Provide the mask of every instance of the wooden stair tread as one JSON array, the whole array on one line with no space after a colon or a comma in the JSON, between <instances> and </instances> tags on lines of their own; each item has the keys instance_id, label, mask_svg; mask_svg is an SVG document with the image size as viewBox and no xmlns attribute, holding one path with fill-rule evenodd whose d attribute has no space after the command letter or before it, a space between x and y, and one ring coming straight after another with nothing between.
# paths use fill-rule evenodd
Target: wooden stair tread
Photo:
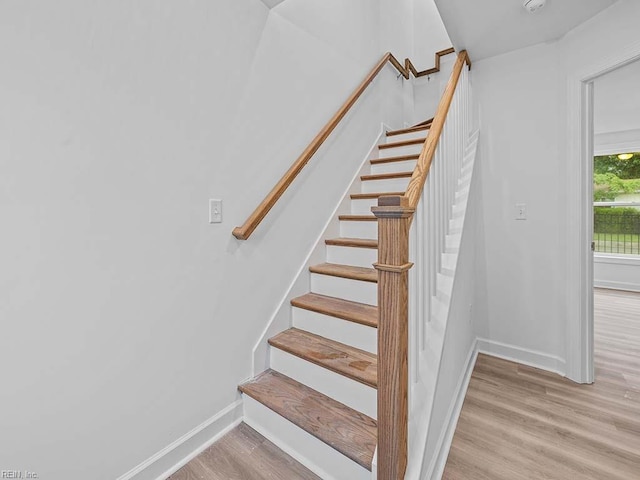
<instances>
[{"instance_id":1,"label":"wooden stair tread","mask_svg":"<svg viewBox=\"0 0 640 480\"><path fill-rule=\"evenodd\" d=\"M377 421L349 407L286 376L272 370L267 370L251 380L239 386L239 390L272 410L368 470L371 470L372 461L377 442Z\"/></svg>"},{"instance_id":2,"label":"wooden stair tread","mask_svg":"<svg viewBox=\"0 0 640 480\"><path fill-rule=\"evenodd\" d=\"M430 124L419 125L403 129L387 131L386 134L387 137L392 136L404 134L418 132L416 131L428 130L432 124L428 123Z\"/></svg>"},{"instance_id":3,"label":"wooden stair tread","mask_svg":"<svg viewBox=\"0 0 640 480\"><path fill-rule=\"evenodd\" d=\"M372 215L339 215L339 220L344 221L377 221L376 217Z\"/></svg>"},{"instance_id":4,"label":"wooden stair tread","mask_svg":"<svg viewBox=\"0 0 640 480\"><path fill-rule=\"evenodd\" d=\"M414 154L410 155L406 155L373 159L369 161L373 165L379 164L396 162L403 161L417 160L420 155L418 154Z\"/></svg>"},{"instance_id":5,"label":"wooden stair tread","mask_svg":"<svg viewBox=\"0 0 640 480\"><path fill-rule=\"evenodd\" d=\"M377 355L296 328L291 328L269 339L269 344L274 347L351 379L373 388L377 388Z\"/></svg>"},{"instance_id":6,"label":"wooden stair tread","mask_svg":"<svg viewBox=\"0 0 640 480\"><path fill-rule=\"evenodd\" d=\"M378 279L377 271L373 268L359 267L339 264L327 263L323 263L309 267L310 272L320 274L370 282L377 283Z\"/></svg>"},{"instance_id":7,"label":"wooden stair tread","mask_svg":"<svg viewBox=\"0 0 640 480\"><path fill-rule=\"evenodd\" d=\"M309 293L293 299L292 298L291 304L296 307L342 319L363 325L377 328L378 324L378 309L374 306L333 297L311 293Z\"/></svg>"},{"instance_id":8,"label":"wooden stair tread","mask_svg":"<svg viewBox=\"0 0 640 480\"><path fill-rule=\"evenodd\" d=\"M426 137L415 139L394 142L380 145L377 147L381 150L400 147L407 146L422 144L426 141Z\"/></svg>"},{"instance_id":9,"label":"wooden stair tread","mask_svg":"<svg viewBox=\"0 0 640 480\"><path fill-rule=\"evenodd\" d=\"M379 174L363 175L360 177L362 181L380 180L411 177L413 175L413 171L408 172L399 172Z\"/></svg>"},{"instance_id":10,"label":"wooden stair tread","mask_svg":"<svg viewBox=\"0 0 640 480\"><path fill-rule=\"evenodd\" d=\"M406 193L404 192L378 192L374 193L358 193L352 194L350 195L351 199L366 199L379 198L379 197L384 195L397 196L402 196Z\"/></svg>"},{"instance_id":11,"label":"wooden stair tread","mask_svg":"<svg viewBox=\"0 0 640 480\"><path fill-rule=\"evenodd\" d=\"M343 237L338 238L324 240L326 245L337 246L363 248L378 249L378 241L373 239L349 238Z\"/></svg>"}]
</instances>

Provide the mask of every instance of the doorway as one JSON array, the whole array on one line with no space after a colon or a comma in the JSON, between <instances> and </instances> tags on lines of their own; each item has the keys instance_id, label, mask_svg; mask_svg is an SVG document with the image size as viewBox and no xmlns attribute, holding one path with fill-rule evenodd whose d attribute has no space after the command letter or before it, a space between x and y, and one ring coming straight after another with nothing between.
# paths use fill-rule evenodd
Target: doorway
<instances>
[{"instance_id":1,"label":"doorway","mask_svg":"<svg viewBox=\"0 0 640 480\"><path fill-rule=\"evenodd\" d=\"M576 217L569 222L569 238L572 245L575 240L578 245L574 257L569 260L569 279L573 281L574 286L569 288L569 292L575 294L575 298L569 298L569 305L567 331L567 376L578 383L592 383L594 379L594 253L592 249L594 245L594 193L593 182L594 176L593 161L597 136L594 128L595 89L597 84L606 81L606 75L623 69L640 59L640 49L632 54L628 53L609 59L608 63L594 62L591 73L583 73L570 78L570 113L575 112L578 118L570 115L570 119L575 118L577 128L570 129L569 153L581 161L576 166L579 174L575 184L576 191L573 197L580 204L573 204ZM598 138L598 149L602 145Z\"/></svg>"}]
</instances>

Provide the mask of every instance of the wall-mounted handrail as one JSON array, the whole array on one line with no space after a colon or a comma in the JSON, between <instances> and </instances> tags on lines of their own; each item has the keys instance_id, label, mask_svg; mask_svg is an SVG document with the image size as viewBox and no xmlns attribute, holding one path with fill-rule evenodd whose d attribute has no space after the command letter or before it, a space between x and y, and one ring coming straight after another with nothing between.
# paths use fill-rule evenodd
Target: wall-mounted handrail
<instances>
[{"instance_id":1,"label":"wall-mounted handrail","mask_svg":"<svg viewBox=\"0 0 640 480\"><path fill-rule=\"evenodd\" d=\"M465 64L471 66L466 50L458 54L451 76L443 94L408 187L404 195L378 197L378 206L371 209L378 220L378 262L374 265L378 272L378 394L377 416L378 426L378 480L398 480L404 478L408 459L409 383L408 373L409 367L408 353L409 349L409 270L413 266L409 257L409 234L414 213L418 206L458 83ZM431 295L422 290L421 295Z\"/></svg>"},{"instance_id":2,"label":"wall-mounted handrail","mask_svg":"<svg viewBox=\"0 0 640 480\"><path fill-rule=\"evenodd\" d=\"M440 70L440 61L441 57L455 52L454 48L450 48L435 53L435 67L421 71L417 71L415 67L412 63L410 59L405 59L405 69L413 74L417 78L439 72Z\"/></svg>"},{"instance_id":3,"label":"wall-mounted handrail","mask_svg":"<svg viewBox=\"0 0 640 480\"><path fill-rule=\"evenodd\" d=\"M233 235L240 240L247 240L253 232L306 165L372 82L387 63L391 63L407 80L411 74L417 77L426 75L439 71L440 63L440 57L453 52L452 48L435 53L436 67L419 72L415 68L409 59L405 59L405 67L400 63L394 55L388 52L384 55L334 115L316 136L292 165L263 200L242 225L233 229Z\"/></svg>"}]
</instances>

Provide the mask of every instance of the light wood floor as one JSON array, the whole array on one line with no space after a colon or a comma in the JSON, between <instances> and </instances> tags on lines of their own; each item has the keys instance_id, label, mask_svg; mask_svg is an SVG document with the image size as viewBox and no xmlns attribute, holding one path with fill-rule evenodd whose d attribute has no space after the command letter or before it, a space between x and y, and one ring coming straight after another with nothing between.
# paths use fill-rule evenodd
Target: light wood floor
<instances>
[{"instance_id":1,"label":"light wood floor","mask_svg":"<svg viewBox=\"0 0 640 480\"><path fill-rule=\"evenodd\" d=\"M443 477L447 480L564 480L577 479L612 480L640 480L640 294L597 289L595 293L595 366L596 380L593 385L579 385L553 374L483 355L479 357L472 376Z\"/></svg>"},{"instance_id":2,"label":"light wood floor","mask_svg":"<svg viewBox=\"0 0 640 480\"><path fill-rule=\"evenodd\" d=\"M294 480L320 480L320 478L307 469L247 425L242 423L170 477L168 480Z\"/></svg>"}]
</instances>

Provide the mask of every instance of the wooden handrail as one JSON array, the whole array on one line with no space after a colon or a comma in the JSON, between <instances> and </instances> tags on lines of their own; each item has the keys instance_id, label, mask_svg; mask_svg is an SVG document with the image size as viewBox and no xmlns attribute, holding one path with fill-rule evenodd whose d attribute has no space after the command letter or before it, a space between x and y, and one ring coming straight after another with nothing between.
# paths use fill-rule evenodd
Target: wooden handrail
<instances>
[{"instance_id":1,"label":"wooden handrail","mask_svg":"<svg viewBox=\"0 0 640 480\"><path fill-rule=\"evenodd\" d=\"M398 480L404 478L408 457L408 397L409 393L408 366L408 271L412 265L409 261L409 234L411 222L426 180L464 64L471 65L466 51L461 51L458 55L453 71L442 97L408 187L404 195L378 197L378 206L371 209L378 220L378 262L374 265L378 272L378 400L377 409L378 431L378 480Z\"/></svg>"},{"instance_id":2,"label":"wooden handrail","mask_svg":"<svg viewBox=\"0 0 640 480\"><path fill-rule=\"evenodd\" d=\"M460 75L465 64L470 68L471 64L467 51L463 50L458 55L450 78L442 96L435 115L430 127L429 133L422 149L412 176L404 195L407 200L402 202L398 199L393 199L388 196L380 196L378 206L384 206L405 204L412 208L416 208L420 199L421 194L429 172L453 98Z\"/></svg>"},{"instance_id":3,"label":"wooden handrail","mask_svg":"<svg viewBox=\"0 0 640 480\"><path fill-rule=\"evenodd\" d=\"M435 53L435 67L421 71L417 71L409 58L405 59L405 69L409 71L417 78L439 72L440 70L440 61L441 57L455 52L454 48L450 48Z\"/></svg>"},{"instance_id":4,"label":"wooden handrail","mask_svg":"<svg viewBox=\"0 0 640 480\"><path fill-rule=\"evenodd\" d=\"M448 49L436 53L436 67L419 73L408 58L403 66L392 53L387 52L373 68L352 94L316 136L268 194L242 225L234 229L232 233L238 240L247 240L253 232L283 194L337 126L387 63L391 63L407 80L412 72L417 77L440 71L440 57L453 52L453 49Z\"/></svg>"}]
</instances>

